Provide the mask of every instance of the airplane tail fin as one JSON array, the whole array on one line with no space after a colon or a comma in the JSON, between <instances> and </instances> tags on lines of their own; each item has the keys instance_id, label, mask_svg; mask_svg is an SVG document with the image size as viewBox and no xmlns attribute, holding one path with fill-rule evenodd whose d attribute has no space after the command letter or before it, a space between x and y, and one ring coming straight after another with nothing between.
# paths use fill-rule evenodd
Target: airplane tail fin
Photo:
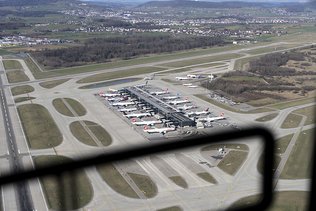
<instances>
[{"instance_id":1,"label":"airplane tail fin","mask_svg":"<svg viewBox=\"0 0 316 211\"><path fill-rule=\"evenodd\" d=\"M224 116L224 112L221 112L220 115L222 118Z\"/></svg>"}]
</instances>

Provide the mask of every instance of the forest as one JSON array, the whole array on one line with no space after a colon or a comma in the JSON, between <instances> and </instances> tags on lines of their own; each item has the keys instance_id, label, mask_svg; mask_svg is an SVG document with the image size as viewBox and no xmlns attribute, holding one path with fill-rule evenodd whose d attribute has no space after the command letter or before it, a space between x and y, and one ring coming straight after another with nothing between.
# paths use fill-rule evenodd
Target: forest
<instances>
[{"instance_id":1,"label":"forest","mask_svg":"<svg viewBox=\"0 0 316 211\"><path fill-rule=\"evenodd\" d=\"M225 41L219 37L204 37L182 36L162 35L132 34L134 35L117 36L102 38L96 38L87 40L80 46L61 49L51 50L46 49L41 51L32 52L32 56L34 56L38 62L47 68L53 68L77 66L92 63L97 63L108 62L115 58L128 59L134 58L141 55L162 53L167 52L172 52L204 47L203 48L219 45L224 45Z\"/></svg>"}]
</instances>

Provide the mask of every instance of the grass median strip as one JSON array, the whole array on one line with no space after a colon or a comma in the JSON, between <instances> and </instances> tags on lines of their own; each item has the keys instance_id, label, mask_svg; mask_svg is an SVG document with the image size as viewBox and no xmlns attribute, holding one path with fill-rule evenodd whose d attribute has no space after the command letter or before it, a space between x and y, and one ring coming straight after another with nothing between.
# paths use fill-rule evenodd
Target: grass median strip
<instances>
[{"instance_id":1,"label":"grass median strip","mask_svg":"<svg viewBox=\"0 0 316 211\"><path fill-rule=\"evenodd\" d=\"M230 150L220 162L217 166L218 167L225 172L231 175L234 175L239 169L247 158L248 152L242 151L240 151Z\"/></svg>"},{"instance_id":2,"label":"grass median strip","mask_svg":"<svg viewBox=\"0 0 316 211\"><path fill-rule=\"evenodd\" d=\"M30 101L37 98L34 97L18 97L14 99L15 104L16 103L19 103L27 101Z\"/></svg>"},{"instance_id":3,"label":"grass median strip","mask_svg":"<svg viewBox=\"0 0 316 211\"><path fill-rule=\"evenodd\" d=\"M68 81L69 80L71 79L59 79L61 80L57 80L47 81L39 83L39 85L43 87L44 88L50 89L62 84Z\"/></svg>"},{"instance_id":4,"label":"grass median strip","mask_svg":"<svg viewBox=\"0 0 316 211\"><path fill-rule=\"evenodd\" d=\"M3 64L5 69L8 70L15 70L20 69L18 70L22 69L22 67L20 63L21 62L19 62L15 60L3 60Z\"/></svg>"},{"instance_id":5,"label":"grass median strip","mask_svg":"<svg viewBox=\"0 0 316 211\"><path fill-rule=\"evenodd\" d=\"M59 145L63 141L62 135L55 122L47 109L41 105L35 104L25 104L17 107L17 108L27 140L30 148L35 149L41 149L54 147Z\"/></svg>"},{"instance_id":6,"label":"grass median strip","mask_svg":"<svg viewBox=\"0 0 316 211\"><path fill-rule=\"evenodd\" d=\"M115 166L111 164L106 164L108 165L97 166L96 168L100 175L103 179L113 190L122 195L125 196L132 198L139 198L137 194L136 193L126 181L122 175L120 173L115 167Z\"/></svg>"},{"instance_id":7,"label":"grass median strip","mask_svg":"<svg viewBox=\"0 0 316 211\"><path fill-rule=\"evenodd\" d=\"M213 144L206 146L201 149L203 151L218 150L220 148L235 149L239 150L243 150L248 151L249 149L249 147L247 145L243 144L227 144L223 143L225 144Z\"/></svg>"},{"instance_id":8,"label":"grass median strip","mask_svg":"<svg viewBox=\"0 0 316 211\"><path fill-rule=\"evenodd\" d=\"M18 70L11 70L13 71L6 72L7 78L9 83L16 83L28 81L30 80L26 74L25 75L24 71Z\"/></svg>"},{"instance_id":9,"label":"grass median strip","mask_svg":"<svg viewBox=\"0 0 316 211\"><path fill-rule=\"evenodd\" d=\"M183 178L184 177L178 176L172 176L168 178L175 183L177 185L183 188L188 188L188 184L186 182Z\"/></svg>"},{"instance_id":10,"label":"grass median strip","mask_svg":"<svg viewBox=\"0 0 316 211\"><path fill-rule=\"evenodd\" d=\"M297 114L304 115L307 117L307 118L304 124L305 125L315 124L316 120L316 116L315 112L316 110L316 106L314 105L315 106L311 106L300 109L294 111L292 112Z\"/></svg>"},{"instance_id":11,"label":"grass median strip","mask_svg":"<svg viewBox=\"0 0 316 211\"><path fill-rule=\"evenodd\" d=\"M262 122L266 122L271 120L278 116L278 113L273 113L268 115L255 119L255 121Z\"/></svg>"},{"instance_id":12,"label":"grass median strip","mask_svg":"<svg viewBox=\"0 0 316 211\"><path fill-rule=\"evenodd\" d=\"M204 180L208 182L213 184L217 184L217 182L215 178L210 174L207 172L200 172L202 173L197 173L198 176Z\"/></svg>"},{"instance_id":13,"label":"grass median strip","mask_svg":"<svg viewBox=\"0 0 316 211\"><path fill-rule=\"evenodd\" d=\"M303 117L301 115L297 115L292 113L290 113L286 118L283 123L282 122L281 128L294 128L298 127Z\"/></svg>"},{"instance_id":14,"label":"grass median strip","mask_svg":"<svg viewBox=\"0 0 316 211\"><path fill-rule=\"evenodd\" d=\"M49 208L55 210L73 210L78 209L83 207L91 201L93 197L93 189L87 176L84 170L79 170L75 172L68 172L64 174L60 177L60 181L57 177L49 176L40 178L44 193L48 203ZM61 164L72 161L71 159L63 156L58 156L51 155L47 156L39 156L34 158L34 162L36 167L42 167L52 164Z\"/></svg>"},{"instance_id":15,"label":"grass median strip","mask_svg":"<svg viewBox=\"0 0 316 211\"><path fill-rule=\"evenodd\" d=\"M66 116L73 117L75 117L75 115L80 116L82 116L86 114L86 109L77 101L73 99L69 98L57 98L53 100L53 105L58 112ZM64 102L64 100L71 107L69 108ZM75 113L74 113L69 109L71 108Z\"/></svg>"},{"instance_id":16,"label":"grass median strip","mask_svg":"<svg viewBox=\"0 0 316 211\"><path fill-rule=\"evenodd\" d=\"M157 195L158 191L157 187L153 181L152 182L151 178L145 175L132 173L128 173L128 174L135 183L137 186L143 193L147 198L151 198Z\"/></svg>"},{"instance_id":17,"label":"grass median strip","mask_svg":"<svg viewBox=\"0 0 316 211\"><path fill-rule=\"evenodd\" d=\"M16 86L12 88L11 89L12 95L14 96L24 94L30 93L34 91L34 88L32 86L28 85L24 85L20 86Z\"/></svg>"}]
</instances>

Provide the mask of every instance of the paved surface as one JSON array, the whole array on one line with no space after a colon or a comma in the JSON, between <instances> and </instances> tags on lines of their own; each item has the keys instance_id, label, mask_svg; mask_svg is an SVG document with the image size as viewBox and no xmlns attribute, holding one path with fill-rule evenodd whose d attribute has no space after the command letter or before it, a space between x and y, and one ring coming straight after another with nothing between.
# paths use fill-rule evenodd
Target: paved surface
<instances>
[{"instance_id":1,"label":"paved surface","mask_svg":"<svg viewBox=\"0 0 316 211\"><path fill-rule=\"evenodd\" d=\"M205 210L211 207L218 208L226 207L242 197L252 195L260 192L261 177L256 168L259 157L263 149L259 140L248 140L239 140L238 143L247 144L249 148L249 153L247 159L243 164L240 170L234 175L228 175L219 168L202 165L198 162L202 161L212 163L208 155L202 155L199 148L175 154L162 154L156 156L171 167L173 171L168 171L168 168L162 168L149 158L137 159L136 164L123 169L119 163L117 164L118 169L125 179L140 197L144 198L143 194L126 173L131 170L150 176L159 189L156 197L149 199L131 199L118 194L105 183L97 172L95 168L91 168L86 171L94 191L93 200L86 206L86 210L152 210L177 205L186 210ZM94 72L78 74L68 81L52 89L44 89L37 83L53 79L37 80L30 76L31 71L21 63L31 81L14 85L30 84L36 90L29 95L36 98L32 102L44 106L49 111L63 135L63 142L58 146L51 149L29 150L26 144L24 135L14 106L9 107L13 126L9 127L16 135L18 156L22 159L25 166L33 167L30 156L47 155L63 155L72 158L81 158L87 155L95 155L118 147L136 145L142 143L148 143L147 139L100 101L93 94L107 88L101 88L90 90L77 89L83 85L75 83L79 79L96 73ZM109 147L100 146L96 147L86 145L77 140L69 130L69 125L74 121L82 121L86 120L95 122L110 132L113 142ZM224 110L193 96L195 94L203 94L207 92L201 88L192 89L178 85L174 85L160 80L157 76L150 84L162 88L167 88L171 92L186 96L201 108L209 108L216 115ZM58 113L52 104L52 99L65 97L77 100L86 108L87 114L83 116L68 117ZM261 124L272 128L277 138L292 133L298 134L300 130L305 130L315 125L301 127L306 119L302 120L300 127L293 129L280 129L281 124L290 112L309 105L302 105L280 111L278 117L268 122ZM254 119L258 118L258 114L241 114L228 111L224 111L229 120L244 128L250 124L260 124ZM195 65L188 66L192 73L196 72L200 74L221 73L233 70L235 58L215 67L205 68L196 68ZM33 181L29 186L34 205L37 210L47 210L45 199L38 181ZM309 180L279 180L276 190L308 190ZM2 191L6 210L16 210L17 199L11 187L3 187ZM1 145L0 152L1 169L9 168L7 160L13 154L9 151L11 144L0 136ZM189 189L183 189L175 184L168 178L170 174L175 174L183 177L188 185ZM108 72L146 66L163 66L164 61L155 63L143 64L126 67L109 69L99 72ZM201 179L196 173L204 171L208 172L217 180L218 184L213 185ZM244 49L205 55L210 56L232 53L242 53L244 58L251 55L244 53ZM297 136L294 136L281 163L285 163L292 148L291 144L295 143ZM14 104L6 82L1 88L6 89L4 95L11 100L9 104ZM126 86L135 85L139 82L124 84L117 84L111 88L119 88ZM7 132L6 122L1 122L0 129L2 134ZM168 75L170 79L187 73L177 73ZM168 62L183 61L189 58L168 61ZM62 76L54 79L70 78L68 76ZM165 140L158 137L156 141ZM5 118L3 111L0 117ZM175 70L174 67L165 71ZM254 47L245 50L260 48ZM259 115L265 116L268 112ZM281 44L277 43L269 46ZM280 166L280 170L284 167Z\"/></svg>"}]
</instances>

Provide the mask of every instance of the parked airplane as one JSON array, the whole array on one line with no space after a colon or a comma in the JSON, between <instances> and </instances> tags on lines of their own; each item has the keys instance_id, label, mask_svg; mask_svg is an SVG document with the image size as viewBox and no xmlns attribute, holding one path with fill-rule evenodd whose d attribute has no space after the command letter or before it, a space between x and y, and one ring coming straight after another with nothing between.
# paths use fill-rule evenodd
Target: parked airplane
<instances>
[{"instance_id":1,"label":"parked airplane","mask_svg":"<svg viewBox=\"0 0 316 211\"><path fill-rule=\"evenodd\" d=\"M164 100L170 100L177 99L180 97L178 96L168 96L161 98Z\"/></svg>"},{"instance_id":2,"label":"parked airplane","mask_svg":"<svg viewBox=\"0 0 316 211\"><path fill-rule=\"evenodd\" d=\"M206 115L210 113L209 108L206 109L202 111L195 111L189 112L186 114L190 117L191 116L197 115L196 116L202 115Z\"/></svg>"},{"instance_id":3,"label":"parked airplane","mask_svg":"<svg viewBox=\"0 0 316 211\"><path fill-rule=\"evenodd\" d=\"M174 105L186 103L191 102L186 99L184 100L179 100L169 101L166 103L172 104L170 105Z\"/></svg>"},{"instance_id":4,"label":"parked airplane","mask_svg":"<svg viewBox=\"0 0 316 211\"><path fill-rule=\"evenodd\" d=\"M186 77L174 77L178 80L190 80L190 78Z\"/></svg>"},{"instance_id":5,"label":"parked airplane","mask_svg":"<svg viewBox=\"0 0 316 211\"><path fill-rule=\"evenodd\" d=\"M118 90L117 89L109 88L109 91L112 92L118 92Z\"/></svg>"},{"instance_id":6,"label":"parked airplane","mask_svg":"<svg viewBox=\"0 0 316 211\"><path fill-rule=\"evenodd\" d=\"M177 107L177 109L182 110L186 110L194 108L196 106L184 104L185 105Z\"/></svg>"},{"instance_id":7,"label":"parked airplane","mask_svg":"<svg viewBox=\"0 0 316 211\"><path fill-rule=\"evenodd\" d=\"M134 107L132 108L125 108L119 109L119 111L124 112L129 112L138 110L138 109Z\"/></svg>"},{"instance_id":8,"label":"parked airplane","mask_svg":"<svg viewBox=\"0 0 316 211\"><path fill-rule=\"evenodd\" d=\"M116 93L104 93L100 92L99 95L101 97L116 97L121 95L122 94Z\"/></svg>"},{"instance_id":9,"label":"parked airplane","mask_svg":"<svg viewBox=\"0 0 316 211\"><path fill-rule=\"evenodd\" d=\"M188 74L187 77L192 78L200 78L202 76L193 74Z\"/></svg>"},{"instance_id":10,"label":"parked airplane","mask_svg":"<svg viewBox=\"0 0 316 211\"><path fill-rule=\"evenodd\" d=\"M208 116L205 118L200 118L198 119L199 121L212 122L220 120L223 120L227 118L225 116L224 118L224 113L221 113L221 115L216 117L212 117Z\"/></svg>"},{"instance_id":11,"label":"parked airplane","mask_svg":"<svg viewBox=\"0 0 316 211\"><path fill-rule=\"evenodd\" d=\"M150 94L155 95L161 95L169 93L168 89L167 89L163 91L158 91L150 92Z\"/></svg>"},{"instance_id":12,"label":"parked airplane","mask_svg":"<svg viewBox=\"0 0 316 211\"><path fill-rule=\"evenodd\" d=\"M144 132L146 132L150 134L151 133L160 133L164 135L165 134L168 132L176 130L175 129L175 127L171 127L157 128L148 128L146 125L144 128Z\"/></svg>"},{"instance_id":13,"label":"parked airplane","mask_svg":"<svg viewBox=\"0 0 316 211\"><path fill-rule=\"evenodd\" d=\"M133 113L125 115L125 117L130 118L134 117L141 118L147 116L151 116L153 115L147 112L145 113Z\"/></svg>"},{"instance_id":14,"label":"parked airplane","mask_svg":"<svg viewBox=\"0 0 316 211\"><path fill-rule=\"evenodd\" d=\"M133 105L136 103L132 102L128 101L130 102L120 102L112 103L112 106L126 106Z\"/></svg>"},{"instance_id":15,"label":"parked airplane","mask_svg":"<svg viewBox=\"0 0 316 211\"><path fill-rule=\"evenodd\" d=\"M134 124L138 126L146 125L149 126L153 126L153 125L162 123L162 121L158 120L154 121L156 120L150 121L140 121L138 122L134 119L132 119L132 124Z\"/></svg>"},{"instance_id":16,"label":"parked airplane","mask_svg":"<svg viewBox=\"0 0 316 211\"><path fill-rule=\"evenodd\" d=\"M191 85L186 87L190 88L197 88L199 86L195 85Z\"/></svg>"},{"instance_id":17,"label":"parked airplane","mask_svg":"<svg viewBox=\"0 0 316 211\"><path fill-rule=\"evenodd\" d=\"M190 83L186 83L188 84L183 84L183 86L192 86L194 84Z\"/></svg>"}]
</instances>

